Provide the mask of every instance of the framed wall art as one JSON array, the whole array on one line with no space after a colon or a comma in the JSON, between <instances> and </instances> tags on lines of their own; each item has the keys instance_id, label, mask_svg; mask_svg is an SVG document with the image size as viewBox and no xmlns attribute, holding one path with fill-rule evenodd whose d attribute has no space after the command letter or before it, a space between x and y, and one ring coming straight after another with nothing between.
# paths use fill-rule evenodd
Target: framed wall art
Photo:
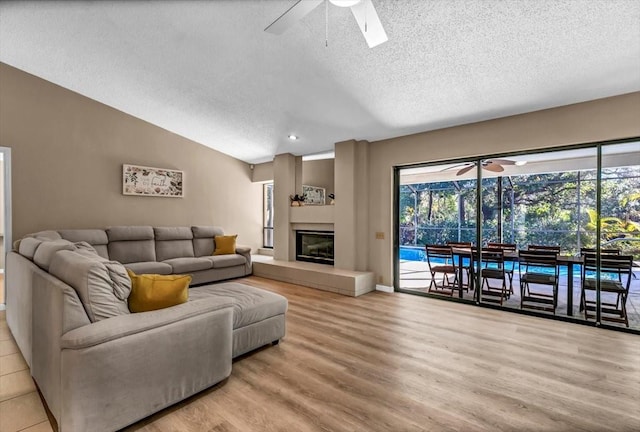
<instances>
[{"instance_id":1,"label":"framed wall art","mask_svg":"<svg viewBox=\"0 0 640 432\"><path fill-rule=\"evenodd\" d=\"M184 195L183 183L184 177L184 172L176 170L151 167L123 164L122 189L124 195L152 196L163 197L175 197L182 198Z\"/></svg>"},{"instance_id":2,"label":"framed wall art","mask_svg":"<svg viewBox=\"0 0 640 432\"><path fill-rule=\"evenodd\" d=\"M305 194L305 199L304 203L307 205L325 205L325 188L303 185L302 190L304 196Z\"/></svg>"}]
</instances>

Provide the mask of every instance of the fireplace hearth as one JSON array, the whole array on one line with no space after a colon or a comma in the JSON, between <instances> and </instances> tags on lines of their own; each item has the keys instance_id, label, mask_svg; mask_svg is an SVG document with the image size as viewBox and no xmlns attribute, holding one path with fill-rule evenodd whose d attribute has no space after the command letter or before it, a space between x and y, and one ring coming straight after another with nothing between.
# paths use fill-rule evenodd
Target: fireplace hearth
<instances>
[{"instance_id":1,"label":"fireplace hearth","mask_svg":"<svg viewBox=\"0 0 640 432\"><path fill-rule=\"evenodd\" d=\"M330 265L334 264L334 231L312 231L296 230L296 260Z\"/></svg>"}]
</instances>

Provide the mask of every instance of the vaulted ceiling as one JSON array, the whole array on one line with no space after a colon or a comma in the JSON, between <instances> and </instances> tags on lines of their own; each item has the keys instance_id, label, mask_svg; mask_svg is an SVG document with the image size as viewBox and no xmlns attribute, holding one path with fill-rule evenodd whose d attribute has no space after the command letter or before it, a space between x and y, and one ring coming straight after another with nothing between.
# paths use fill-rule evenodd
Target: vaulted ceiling
<instances>
[{"instance_id":1,"label":"vaulted ceiling","mask_svg":"<svg viewBox=\"0 0 640 432\"><path fill-rule=\"evenodd\" d=\"M333 150L333 143L353 138L371 141L637 91L640 87L640 0L372 0L390 41L369 50L349 9L329 5L327 23L323 4L279 37L262 31L297 0L239 0L233 1L194 1L0 2L0 61L50 81L249 163L271 160L274 155L286 152L301 155ZM293 132L301 138L292 142L286 137ZM328 23L328 47L325 42Z\"/></svg>"}]
</instances>

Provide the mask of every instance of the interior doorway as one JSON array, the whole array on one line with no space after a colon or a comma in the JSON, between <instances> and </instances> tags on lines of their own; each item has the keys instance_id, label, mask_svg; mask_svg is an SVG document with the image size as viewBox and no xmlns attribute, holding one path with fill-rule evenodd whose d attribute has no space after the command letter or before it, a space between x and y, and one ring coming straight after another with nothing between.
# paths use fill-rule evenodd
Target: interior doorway
<instances>
[{"instance_id":1,"label":"interior doorway","mask_svg":"<svg viewBox=\"0 0 640 432\"><path fill-rule=\"evenodd\" d=\"M6 252L11 250L12 239L11 230L12 225L11 220L11 149L6 147L0 147L0 309L4 309L6 300L5 273Z\"/></svg>"}]
</instances>

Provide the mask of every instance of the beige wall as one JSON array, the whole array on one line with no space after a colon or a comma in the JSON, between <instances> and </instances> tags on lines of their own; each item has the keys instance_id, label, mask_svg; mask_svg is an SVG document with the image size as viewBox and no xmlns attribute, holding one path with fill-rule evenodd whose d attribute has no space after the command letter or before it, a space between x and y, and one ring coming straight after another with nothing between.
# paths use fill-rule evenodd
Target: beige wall
<instances>
[{"instance_id":1,"label":"beige wall","mask_svg":"<svg viewBox=\"0 0 640 432\"><path fill-rule=\"evenodd\" d=\"M302 181L304 185L326 188L326 197L329 194L334 193L334 159L323 159L325 160L303 161L302 176Z\"/></svg>"},{"instance_id":2,"label":"beige wall","mask_svg":"<svg viewBox=\"0 0 640 432\"><path fill-rule=\"evenodd\" d=\"M326 189L326 195L334 192L334 159L323 159L325 160L303 161L302 166L302 184L311 186L322 187ZM273 161L254 165L252 176L253 182L273 182L274 176Z\"/></svg>"},{"instance_id":3,"label":"beige wall","mask_svg":"<svg viewBox=\"0 0 640 432\"><path fill-rule=\"evenodd\" d=\"M640 92L493 120L370 143L369 156L369 216L368 269L382 276L383 285L392 285L393 181L393 166L422 162L428 162L456 158L544 148L640 136ZM375 232L384 233L384 239L375 240Z\"/></svg>"},{"instance_id":4,"label":"beige wall","mask_svg":"<svg viewBox=\"0 0 640 432\"><path fill-rule=\"evenodd\" d=\"M335 157L336 170L335 183L337 188L340 192L335 201L334 220L335 238L335 267L343 269L361 271L367 271L367 251L369 245L367 211L369 199L367 185L369 180L368 169L368 163L369 142L351 140L335 144Z\"/></svg>"},{"instance_id":5,"label":"beige wall","mask_svg":"<svg viewBox=\"0 0 640 432\"><path fill-rule=\"evenodd\" d=\"M274 179L273 162L264 162L266 163L255 164L252 173L252 182L273 182Z\"/></svg>"},{"instance_id":6,"label":"beige wall","mask_svg":"<svg viewBox=\"0 0 640 432\"><path fill-rule=\"evenodd\" d=\"M5 257L4 248L4 215L5 209L4 186L4 160L0 160L0 269L4 269L4 255ZM0 285L0 296L3 296L2 288ZM0 304L5 302L1 300Z\"/></svg>"},{"instance_id":7,"label":"beige wall","mask_svg":"<svg viewBox=\"0 0 640 432\"><path fill-rule=\"evenodd\" d=\"M27 233L44 229L105 227L110 225L133 224L168 226L200 224L221 226L229 233L238 233L238 242L257 248L262 244L262 189L260 184L252 183L249 165L129 115L6 65L0 63L0 146L12 147L13 225L13 238L17 239ZM123 196L121 180L123 163L178 169L185 172L185 198L170 198Z\"/></svg>"}]
</instances>

